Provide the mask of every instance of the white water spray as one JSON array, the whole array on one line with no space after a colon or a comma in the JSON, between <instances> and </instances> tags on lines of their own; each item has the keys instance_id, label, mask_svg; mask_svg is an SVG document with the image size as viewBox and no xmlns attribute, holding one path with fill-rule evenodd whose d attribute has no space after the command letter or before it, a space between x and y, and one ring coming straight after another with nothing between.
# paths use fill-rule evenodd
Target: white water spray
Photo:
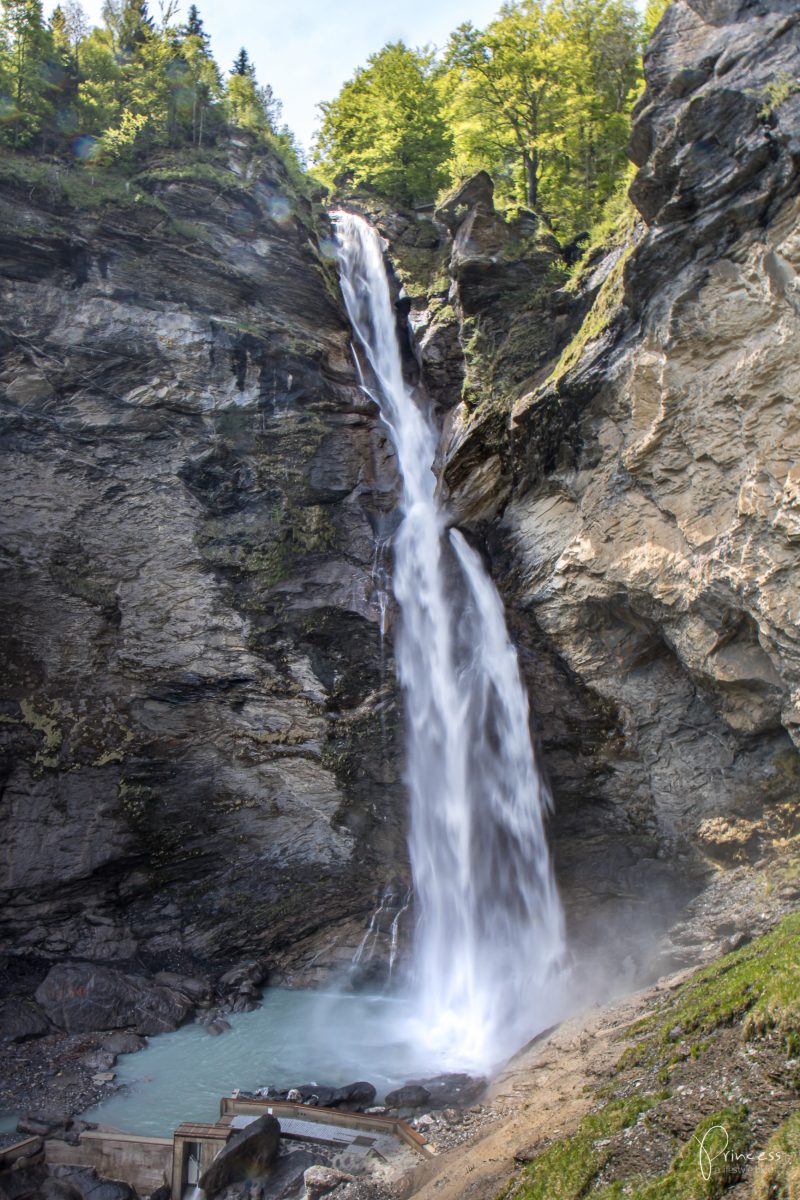
<instances>
[{"instance_id":1,"label":"white water spray","mask_svg":"<svg viewBox=\"0 0 800 1200\"><path fill-rule=\"evenodd\" d=\"M395 650L406 704L408 785L411 809L410 855L419 917L415 947L414 978L418 1015L416 1033L441 1065L488 1068L501 1060L553 1019L557 971L564 952L563 922L545 838L543 815L549 801L537 771L530 737L528 704L515 652L506 629L501 601L480 557L457 530L447 531L445 514L437 502L433 469L438 432L405 383L393 309L379 235L362 217L340 211L334 214L343 294L356 338L364 388L378 404L395 448L403 486L402 521L395 538L394 591L402 615Z\"/></svg>"}]
</instances>

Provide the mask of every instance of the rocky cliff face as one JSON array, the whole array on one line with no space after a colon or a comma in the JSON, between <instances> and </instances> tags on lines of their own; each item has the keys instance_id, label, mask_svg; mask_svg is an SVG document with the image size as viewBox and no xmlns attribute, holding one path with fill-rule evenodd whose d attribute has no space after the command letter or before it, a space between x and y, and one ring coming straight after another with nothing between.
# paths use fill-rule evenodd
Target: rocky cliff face
<instances>
[{"instance_id":1,"label":"rocky cliff face","mask_svg":"<svg viewBox=\"0 0 800 1200\"><path fill-rule=\"evenodd\" d=\"M2 478L3 656L7 666L2 709L2 951L48 959L134 960L146 966L227 960L266 953L290 977L312 977L351 955L380 891L404 875L404 807L396 776L394 685L389 650L383 647L374 569L376 539L384 538L396 494L393 463L371 405L356 385L325 221L316 219L281 167L233 143L227 163L153 170L113 196L95 196L90 178L7 180L2 189L2 411L6 459Z\"/></svg>"},{"instance_id":2,"label":"rocky cliff face","mask_svg":"<svg viewBox=\"0 0 800 1200\"><path fill-rule=\"evenodd\" d=\"M575 287L540 304L557 342L548 359L534 327L526 383L508 379L503 417L479 407L458 413L444 468L456 517L484 538L521 648L544 755L556 796L554 829L561 879L575 923L591 941L614 921L639 923L649 907L656 927L718 866L753 861L789 844L798 829L798 611L800 312L798 167L800 163L799 21L796 4L675 0L660 25L646 57L647 90L636 111L631 152L638 165L629 230L606 254L595 252ZM451 302L468 328L468 295L463 303L459 240L485 195L462 206L454 237ZM472 255L489 278L506 266L486 240ZM436 324L436 311L420 303L421 321ZM515 302L506 316L511 336L519 306ZM468 362L474 347L462 335L461 347Z\"/></svg>"},{"instance_id":3,"label":"rocky cliff face","mask_svg":"<svg viewBox=\"0 0 800 1200\"><path fill-rule=\"evenodd\" d=\"M153 170L101 205L85 179L77 202L56 176L2 185L2 412L5 425L3 647L10 668L2 711L3 951L18 957L119 961L143 970L264 954L290 980L312 980L352 957L375 907L374 949L405 898L404 802L390 646L383 639L382 547L392 534L397 488L391 451L354 377L327 229L277 165L233 144L227 165ZM596 943L610 931L659 930L718 869L797 850L798 616L800 308L798 14L791 0L675 0L652 40L633 135L635 209L573 279L545 219L522 212L509 221L494 210L491 180L479 175L432 215L394 213L363 199L387 237L418 347L409 369L429 389L443 421L442 476L454 517L485 549L506 600L556 805L553 830L560 881L578 940Z\"/></svg>"}]
</instances>

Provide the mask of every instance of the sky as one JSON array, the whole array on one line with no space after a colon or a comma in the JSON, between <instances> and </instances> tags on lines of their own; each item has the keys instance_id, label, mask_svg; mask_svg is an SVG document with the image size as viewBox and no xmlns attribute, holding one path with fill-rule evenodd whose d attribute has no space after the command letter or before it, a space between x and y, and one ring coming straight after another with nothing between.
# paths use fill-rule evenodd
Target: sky
<instances>
[{"instance_id":1,"label":"sky","mask_svg":"<svg viewBox=\"0 0 800 1200\"><path fill-rule=\"evenodd\" d=\"M256 0L197 0L201 17L212 40L212 50L220 66L227 71L241 45L246 47L256 67L259 83L271 84L277 97L283 102L283 118L307 150L319 119L316 103L334 98L341 86L373 51L379 50L387 41L402 39L411 46L444 46L451 31L467 19L482 27L495 16L503 0L403 0L399 3L374 0L280 0L275 4L263 4ZM81 0L89 21L99 24L103 0ZM150 0L150 14L158 19L159 1ZM190 0L181 5L178 21L182 20Z\"/></svg>"}]
</instances>

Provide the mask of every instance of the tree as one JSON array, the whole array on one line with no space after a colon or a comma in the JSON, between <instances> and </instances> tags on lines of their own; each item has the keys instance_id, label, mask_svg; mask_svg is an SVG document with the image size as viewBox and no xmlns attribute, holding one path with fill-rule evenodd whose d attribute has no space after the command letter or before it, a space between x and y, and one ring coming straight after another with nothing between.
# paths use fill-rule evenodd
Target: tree
<instances>
[{"instance_id":1,"label":"tree","mask_svg":"<svg viewBox=\"0 0 800 1200\"><path fill-rule=\"evenodd\" d=\"M355 184L364 184L397 201L407 203L419 198L432 199L449 178L444 165L453 147L436 85L437 68L431 51L412 50L400 41L388 44L346 83L335 100L320 106L324 117L313 155L329 179L346 173Z\"/></svg>"},{"instance_id":2,"label":"tree","mask_svg":"<svg viewBox=\"0 0 800 1200\"><path fill-rule=\"evenodd\" d=\"M187 21L180 31L179 63L174 72L174 78L180 93L190 97L189 103L192 144L201 147L213 114L213 105L220 99L222 88L219 71L210 53L208 36L205 31L196 5L191 5Z\"/></svg>"},{"instance_id":3,"label":"tree","mask_svg":"<svg viewBox=\"0 0 800 1200\"><path fill-rule=\"evenodd\" d=\"M242 46L233 64L231 74L241 77L255 78L255 67L251 62L247 50Z\"/></svg>"},{"instance_id":4,"label":"tree","mask_svg":"<svg viewBox=\"0 0 800 1200\"><path fill-rule=\"evenodd\" d=\"M195 43L204 53L209 54L210 39L204 28L203 22L200 17L197 5L192 4L189 9L186 22L180 31L181 36L184 41L193 39Z\"/></svg>"},{"instance_id":5,"label":"tree","mask_svg":"<svg viewBox=\"0 0 800 1200\"><path fill-rule=\"evenodd\" d=\"M45 119L53 111L50 96L52 82L51 75L47 68L52 49L51 35L44 22L41 0L5 0L0 26L0 46L2 50L2 75L7 101L7 138L16 147L29 144L40 130Z\"/></svg>"},{"instance_id":6,"label":"tree","mask_svg":"<svg viewBox=\"0 0 800 1200\"><path fill-rule=\"evenodd\" d=\"M51 131L55 138L73 135L77 130L77 105L80 80L80 69L78 55L78 39L74 36L70 18L75 15L74 9L69 13L59 4L52 13L49 24L50 42L50 60L48 65L50 74L53 127Z\"/></svg>"},{"instance_id":7,"label":"tree","mask_svg":"<svg viewBox=\"0 0 800 1200\"><path fill-rule=\"evenodd\" d=\"M558 132L562 108L561 74L562 62L551 9L544 0L523 0L503 7L500 17L481 33L470 22L460 26L452 36L446 59L460 85L454 116L464 118L470 131L469 142L474 149L476 131L479 144L484 134L503 158L515 157L522 171L524 201L534 210L539 206L539 184L544 164Z\"/></svg>"},{"instance_id":8,"label":"tree","mask_svg":"<svg viewBox=\"0 0 800 1200\"><path fill-rule=\"evenodd\" d=\"M630 104L639 82L640 22L631 0L516 0L503 6L499 17L482 32L470 24L460 26L451 39L446 58L447 74L442 83L456 148L450 168L456 176L483 167L497 178L500 196L549 213L562 233L570 235L596 218L624 168Z\"/></svg>"},{"instance_id":9,"label":"tree","mask_svg":"<svg viewBox=\"0 0 800 1200\"><path fill-rule=\"evenodd\" d=\"M149 14L147 0L124 0L120 10L119 19L116 30L116 41L119 52L125 56L132 57L155 33L154 23Z\"/></svg>"}]
</instances>

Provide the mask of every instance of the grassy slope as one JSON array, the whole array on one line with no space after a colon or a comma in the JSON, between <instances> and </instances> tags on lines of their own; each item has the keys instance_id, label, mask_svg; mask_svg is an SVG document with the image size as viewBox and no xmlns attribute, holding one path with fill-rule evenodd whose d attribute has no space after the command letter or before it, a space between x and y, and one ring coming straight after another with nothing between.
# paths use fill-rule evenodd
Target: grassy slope
<instances>
[{"instance_id":1,"label":"grassy slope","mask_svg":"<svg viewBox=\"0 0 800 1200\"><path fill-rule=\"evenodd\" d=\"M584 1119L574 1134L549 1144L501 1194L509 1200L580 1200L588 1195L603 1200L715 1200L743 1178L751 1179L753 1200L796 1200L800 1195L800 1113L781 1120L780 1111L800 1104L800 1074L796 1057L800 1051L800 913L787 916L773 931L697 972L628 1033L638 1040L621 1057L614 1079L605 1087L606 1102ZM648 1171L647 1156L630 1152L637 1140L645 1147L663 1140L666 1128L673 1144L670 1160ZM735 1072L740 1061L748 1098L735 1101ZM708 1152L705 1173L700 1168L701 1142ZM720 1068L730 1065L730 1079ZM641 1085L662 1085L647 1091Z\"/></svg>"}]
</instances>

